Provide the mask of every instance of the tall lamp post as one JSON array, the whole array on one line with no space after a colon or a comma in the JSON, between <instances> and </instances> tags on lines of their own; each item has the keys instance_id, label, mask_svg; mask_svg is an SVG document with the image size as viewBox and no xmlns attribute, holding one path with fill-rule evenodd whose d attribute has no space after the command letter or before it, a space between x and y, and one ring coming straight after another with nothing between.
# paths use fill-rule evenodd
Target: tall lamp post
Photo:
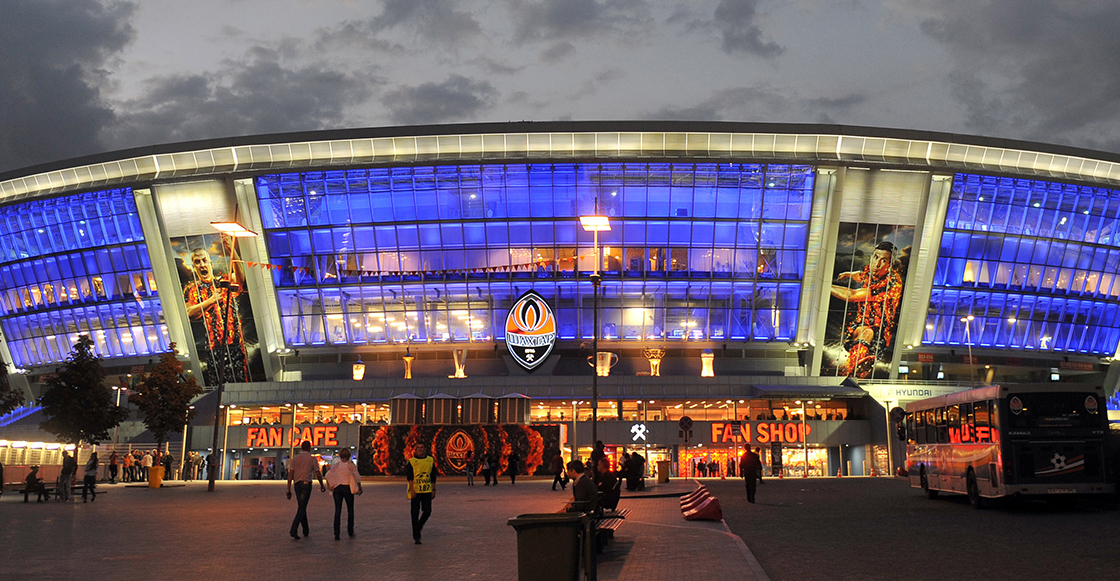
<instances>
[{"instance_id":1,"label":"tall lamp post","mask_svg":"<svg viewBox=\"0 0 1120 581\"><path fill-rule=\"evenodd\" d=\"M968 346L970 375L970 380L975 384L975 368L972 353L972 348L970 330L970 323L974 320L974 316L970 314L966 317L963 317L959 320L965 325L967 348Z\"/></svg>"},{"instance_id":2,"label":"tall lamp post","mask_svg":"<svg viewBox=\"0 0 1120 581\"><path fill-rule=\"evenodd\" d=\"M121 396L122 392L126 392L128 391L127 387L122 385L123 386L113 386L112 388L116 393L116 406L119 407L120 406ZM113 449L115 453L117 447L118 441L118 427L120 426L115 426L113 436Z\"/></svg>"},{"instance_id":3,"label":"tall lamp post","mask_svg":"<svg viewBox=\"0 0 1120 581\"><path fill-rule=\"evenodd\" d=\"M594 215L579 217L583 229L594 233L595 270L591 277L593 288L593 323L592 358L594 371L592 382L592 447L598 442L597 433L597 421L598 393L597 388L598 366L599 306L599 290L601 283L600 267L602 258L599 252L599 232L611 230L608 216L599 215L598 199L595 197Z\"/></svg>"},{"instance_id":4,"label":"tall lamp post","mask_svg":"<svg viewBox=\"0 0 1120 581\"><path fill-rule=\"evenodd\" d=\"M218 432L221 419L222 399L225 381L223 366L218 363L217 368L218 383L213 428L213 438L210 457L213 462L207 464L208 486L208 491L212 493L215 489L217 456L218 452ZM236 222L212 222L211 225L222 234L237 238L258 236L255 232L249 230ZM221 325L225 327L229 306L229 296L228 291L231 281L227 279L224 286L227 290L227 299L223 301L219 299L218 303L221 310ZM233 271L233 264L236 259L236 248L233 248L233 256L231 254L230 275ZM211 358L217 363L217 357Z\"/></svg>"}]
</instances>

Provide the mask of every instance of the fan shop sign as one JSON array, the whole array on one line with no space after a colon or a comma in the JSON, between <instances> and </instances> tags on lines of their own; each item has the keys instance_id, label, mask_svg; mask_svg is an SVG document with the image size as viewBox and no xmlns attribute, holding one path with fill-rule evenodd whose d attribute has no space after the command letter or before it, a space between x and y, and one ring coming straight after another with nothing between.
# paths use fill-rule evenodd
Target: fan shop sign
<instances>
[{"instance_id":1,"label":"fan shop sign","mask_svg":"<svg viewBox=\"0 0 1120 581\"><path fill-rule=\"evenodd\" d=\"M727 443L749 443L753 444L786 443L805 443L807 435L812 432L812 425L796 422L763 422L741 422L740 434L735 434L733 429L736 424L716 422L711 423L711 440L712 444Z\"/></svg>"},{"instance_id":2,"label":"fan shop sign","mask_svg":"<svg viewBox=\"0 0 1120 581\"><path fill-rule=\"evenodd\" d=\"M318 425L313 426L289 428L273 427L251 427L247 429L246 440L246 447L275 447L298 446L304 441L310 441L314 447L339 445L338 438L338 426Z\"/></svg>"}]
</instances>

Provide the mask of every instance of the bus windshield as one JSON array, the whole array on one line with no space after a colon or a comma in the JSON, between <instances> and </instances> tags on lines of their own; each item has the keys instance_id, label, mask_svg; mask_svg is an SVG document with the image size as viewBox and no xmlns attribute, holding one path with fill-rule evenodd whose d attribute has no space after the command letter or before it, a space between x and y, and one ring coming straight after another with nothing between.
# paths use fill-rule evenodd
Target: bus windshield
<instances>
[{"instance_id":1,"label":"bus windshield","mask_svg":"<svg viewBox=\"0 0 1120 581\"><path fill-rule=\"evenodd\" d=\"M1009 427L1017 429L1067 427L1095 427L1101 425L1101 417L1098 408L1101 404L1091 392L1041 392L1013 394L1007 397L1009 412Z\"/></svg>"}]
</instances>

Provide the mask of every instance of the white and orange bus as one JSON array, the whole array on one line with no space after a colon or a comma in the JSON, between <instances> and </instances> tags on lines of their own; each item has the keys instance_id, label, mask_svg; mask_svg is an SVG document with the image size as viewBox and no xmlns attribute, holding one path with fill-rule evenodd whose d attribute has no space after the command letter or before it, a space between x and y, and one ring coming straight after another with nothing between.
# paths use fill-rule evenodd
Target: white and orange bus
<instances>
[{"instance_id":1,"label":"white and orange bus","mask_svg":"<svg viewBox=\"0 0 1120 581\"><path fill-rule=\"evenodd\" d=\"M942 492L966 494L974 507L982 507L988 498L1017 497L1071 497L1115 492L1115 485L1107 478L1105 441L1108 427L1103 388L1089 385L1049 383L983 387L909 403L906 407L907 470L911 486L921 488L930 499Z\"/></svg>"}]
</instances>

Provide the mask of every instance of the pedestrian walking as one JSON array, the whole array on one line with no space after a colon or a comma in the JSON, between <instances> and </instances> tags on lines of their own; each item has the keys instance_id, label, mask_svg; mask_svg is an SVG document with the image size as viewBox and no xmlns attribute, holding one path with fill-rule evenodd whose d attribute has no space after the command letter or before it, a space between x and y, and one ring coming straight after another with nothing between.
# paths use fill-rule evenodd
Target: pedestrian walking
<instances>
[{"instance_id":1,"label":"pedestrian walking","mask_svg":"<svg viewBox=\"0 0 1120 581\"><path fill-rule=\"evenodd\" d=\"M99 466L98 453L94 451L85 465L84 470L82 493L83 502L87 502L87 494L92 497L91 500L96 501L96 483Z\"/></svg>"},{"instance_id":2,"label":"pedestrian walking","mask_svg":"<svg viewBox=\"0 0 1120 581\"><path fill-rule=\"evenodd\" d=\"M325 492L326 488L318 462L310 453L312 443L308 440L304 440L301 444L301 453L292 459L288 481L287 498L291 501L294 482L298 508L290 529L290 536L297 540L301 538L298 533L298 528L302 526L304 537L309 536L309 524L306 509L311 496L313 479L319 480L321 492ZM209 469L213 469L212 465Z\"/></svg>"},{"instance_id":3,"label":"pedestrian walking","mask_svg":"<svg viewBox=\"0 0 1120 581\"><path fill-rule=\"evenodd\" d=\"M57 488L57 501L69 501L71 494L71 490L72 480L78 469L77 460L66 451L63 451L63 460Z\"/></svg>"},{"instance_id":4,"label":"pedestrian walking","mask_svg":"<svg viewBox=\"0 0 1120 581\"><path fill-rule=\"evenodd\" d=\"M758 453L748 447L740 463L741 472L744 478L748 503L755 503L755 498L757 485L762 469L761 459Z\"/></svg>"},{"instance_id":5,"label":"pedestrian walking","mask_svg":"<svg viewBox=\"0 0 1120 581\"><path fill-rule=\"evenodd\" d=\"M516 451L512 451L508 458L507 471L511 481L511 485L515 485L517 475L520 467L520 457Z\"/></svg>"},{"instance_id":6,"label":"pedestrian walking","mask_svg":"<svg viewBox=\"0 0 1120 581\"><path fill-rule=\"evenodd\" d=\"M427 455L427 446L421 442L414 447L414 455L406 466L406 477L408 482L407 495L410 500L410 509L413 537L415 544L421 544L422 530L424 525L431 515L431 506L435 493L436 474L434 470L434 460Z\"/></svg>"},{"instance_id":7,"label":"pedestrian walking","mask_svg":"<svg viewBox=\"0 0 1120 581\"><path fill-rule=\"evenodd\" d=\"M474 474L476 469L473 455L473 451L469 450L468 449L466 459L466 464L467 486L474 486Z\"/></svg>"},{"instance_id":8,"label":"pedestrian walking","mask_svg":"<svg viewBox=\"0 0 1120 581\"><path fill-rule=\"evenodd\" d=\"M554 480L552 484L552 490L556 491L556 485L560 484L562 490L566 490L567 481L568 482L562 455L558 449L554 453L550 468L551 472L554 473Z\"/></svg>"},{"instance_id":9,"label":"pedestrian walking","mask_svg":"<svg viewBox=\"0 0 1120 581\"><path fill-rule=\"evenodd\" d=\"M482 464L481 466L483 475L485 480L484 486L490 486L491 482L492 463L489 457L483 456L481 460Z\"/></svg>"},{"instance_id":10,"label":"pedestrian walking","mask_svg":"<svg viewBox=\"0 0 1120 581\"><path fill-rule=\"evenodd\" d=\"M110 483L115 485L117 477L119 468L119 463L117 452L113 451L110 456L109 461L109 469Z\"/></svg>"},{"instance_id":11,"label":"pedestrian walking","mask_svg":"<svg viewBox=\"0 0 1120 581\"><path fill-rule=\"evenodd\" d=\"M331 468L326 477L327 486L331 490L335 505L334 522L334 535L336 540L340 540L340 524L342 505L345 500L347 510L347 529L349 537L355 537L354 518L354 494L361 495L363 492L360 479L355 465L350 461L351 453L349 449L344 448L339 452L340 462Z\"/></svg>"}]
</instances>

